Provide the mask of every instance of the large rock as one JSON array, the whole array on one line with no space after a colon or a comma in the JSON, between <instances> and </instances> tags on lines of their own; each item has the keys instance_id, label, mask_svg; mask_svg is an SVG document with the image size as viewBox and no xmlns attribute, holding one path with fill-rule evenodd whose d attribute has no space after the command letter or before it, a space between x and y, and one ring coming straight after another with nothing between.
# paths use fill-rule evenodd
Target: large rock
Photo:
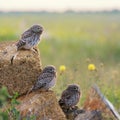
<instances>
[{"instance_id":1,"label":"large rock","mask_svg":"<svg viewBox=\"0 0 120 120\"><path fill-rule=\"evenodd\" d=\"M56 98L56 96L53 91L44 92L36 91L31 93L26 96L27 95L21 96L22 97L18 98L19 103L20 101L20 105L16 107L19 112L20 110L21 119L32 116L36 116L36 119L39 120L66 120L65 116L60 107Z\"/></svg>"},{"instance_id":2,"label":"large rock","mask_svg":"<svg viewBox=\"0 0 120 120\"><path fill-rule=\"evenodd\" d=\"M38 50L38 53L31 50L21 50L17 52L15 44L12 42L3 42L5 43L0 43L0 88L3 85L7 87L10 94L11 94L12 96L13 92L18 92L20 95L26 93L31 87L34 83L38 77L41 71L41 67L40 54ZM13 62L11 62L12 59L14 55L16 56L13 60ZM37 50L39 49L37 48L36 48Z\"/></svg>"},{"instance_id":3,"label":"large rock","mask_svg":"<svg viewBox=\"0 0 120 120\"><path fill-rule=\"evenodd\" d=\"M100 111L95 110L93 111L86 111L83 113L78 115L74 120L103 120L102 116Z\"/></svg>"}]
</instances>

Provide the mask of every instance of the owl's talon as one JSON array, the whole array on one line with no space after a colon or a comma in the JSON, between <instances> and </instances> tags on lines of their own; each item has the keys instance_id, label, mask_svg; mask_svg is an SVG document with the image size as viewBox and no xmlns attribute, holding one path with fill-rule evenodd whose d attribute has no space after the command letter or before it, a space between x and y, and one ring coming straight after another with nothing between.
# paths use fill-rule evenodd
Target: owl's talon
<instances>
[{"instance_id":1,"label":"owl's talon","mask_svg":"<svg viewBox=\"0 0 120 120\"><path fill-rule=\"evenodd\" d=\"M9 61L11 61L11 65L13 65L13 61L15 57L16 56L12 56L11 60Z\"/></svg>"},{"instance_id":2,"label":"owl's talon","mask_svg":"<svg viewBox=\"0 0 120 120\"><path fill-rule=\"evenodd\" d=\"M32 48L32 50L34 53L38 53L38 50L36 48Z\"/></svg>"}]
</instances>

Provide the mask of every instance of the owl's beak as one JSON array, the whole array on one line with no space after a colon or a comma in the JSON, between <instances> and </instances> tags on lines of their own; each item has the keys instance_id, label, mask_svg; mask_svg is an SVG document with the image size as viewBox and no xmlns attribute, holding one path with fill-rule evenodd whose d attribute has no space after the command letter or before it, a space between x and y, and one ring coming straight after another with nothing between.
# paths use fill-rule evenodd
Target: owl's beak
<instances>
[{"instance_id":1,"label":"owl's beak","mask_svg":"<svg viewBox=\"0 0 120 120\"><path fill-rule=\"evenodd\" d=\"M80 89L76 90L79 92L80 92Z\"/></svg>"},{"instance_id":2,"label":"owl's beak","mask_svg":"<svg viewBox=\"0 0 120 120\"><path fill-rule=\"evenodd\" d=\"M78 88L76 88L75 91L79 92L81 90Z\"/></svg>"},{"instance_id":3,"label":"owl's beak","mask_svg":"<svg viewBox=\"0 0 120 120\"><path fill-rule=\"evenodd\" d=\"M40 29L40 33L42 33L44 30L42 26Z\"/></svg>"},{"instance_id":4,"label":"owl's beak","mask_svg":"<svg viewBox=\"0 0 120 120\"><path fill-rule=\"evenodd\" d=\"M57 72L55 71L54 70L55 78L57 76Z\"/></svg>"}]
</instances>

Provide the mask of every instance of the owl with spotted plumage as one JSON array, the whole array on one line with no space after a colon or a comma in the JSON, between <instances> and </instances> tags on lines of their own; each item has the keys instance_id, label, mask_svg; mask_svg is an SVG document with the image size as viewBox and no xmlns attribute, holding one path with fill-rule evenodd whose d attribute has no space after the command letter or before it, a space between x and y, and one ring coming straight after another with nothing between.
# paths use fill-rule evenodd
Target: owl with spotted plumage
<instances>
[{"instance_id":1,"label":"owl with spotted plumage","mask_svg":"<svg viewBox=\"0 0 120 120\"><path fill-rule=\"evenodd\" d=\"M68 108L69 109L74 108L75 105L79 102L81 93L80 91L80 87L79 86L75 84L70 84L72 85L68 85L68 86L62 93L61 97L59 101L59 105L62 107Z\"/></svg>"},{"instance_id":2,"label":"owl with spotted plumage","mask_svg":"<svg viewBox=\"0 0 120 120\"><path fill-rule=\"evenodd\" d=\"M22 34L20 39L17 43L16 42L17 50L24 49L30 50L31 49L35 46L40 42L40 37L43 31L43 27L40 25L34 25L31 27Z\"/></svg>"},{"instance_id":3,"label":"owl with spotted plumage","mask_svg":"<svg viewBox=\"0 0 120 120\"><path fill-rule=\"evenodd\" d=\"M53 65L49 65L45 67L40 74L37 80L33 86L28 93L32 92L33 91L39 90L43 91L47 91L52 87L55 85L56 81L56 76L57 72L56 74L56 69Z\"/></svg>"}]
</instances>

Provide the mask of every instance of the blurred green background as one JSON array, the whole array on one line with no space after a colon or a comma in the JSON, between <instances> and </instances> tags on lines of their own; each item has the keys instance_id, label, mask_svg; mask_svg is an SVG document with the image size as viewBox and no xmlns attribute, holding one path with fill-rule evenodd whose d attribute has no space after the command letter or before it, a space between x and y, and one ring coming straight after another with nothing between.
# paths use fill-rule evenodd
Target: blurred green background
<instances>
[{"instance_id":1,"label":"blurred green background","mask_svg":"<svg viewBox=\"0 0 120 120\"><path fill-rule=\"evenodd\" d=\"M41 42L39 45L41 56L42 65L43 67L49 64L52 64L56 66L58 73L57 84L53 89L58 97L59 98L62 91L66 88L67 84L71 84L74 83L79 84L81 88L82 94L81 100L79 105L82 106L84 102L86 96L92 84L97 83L101 90L106 97L114 104L117 109L120 109L120 12L115 13L113 12L103 13L105 12L93 13L76 13L72 12L60 13L53 13L40 12L36 13L0 13L0 42L7 41L15 41L19 40L21 34L28 28L34 24L40 24L44 26L44 31ZM88 71L88 65L92 63L95 65L97 70L95 71ZM62 64L67 68L61 75L59 68Z\"/></svg>"}]
</instances>

